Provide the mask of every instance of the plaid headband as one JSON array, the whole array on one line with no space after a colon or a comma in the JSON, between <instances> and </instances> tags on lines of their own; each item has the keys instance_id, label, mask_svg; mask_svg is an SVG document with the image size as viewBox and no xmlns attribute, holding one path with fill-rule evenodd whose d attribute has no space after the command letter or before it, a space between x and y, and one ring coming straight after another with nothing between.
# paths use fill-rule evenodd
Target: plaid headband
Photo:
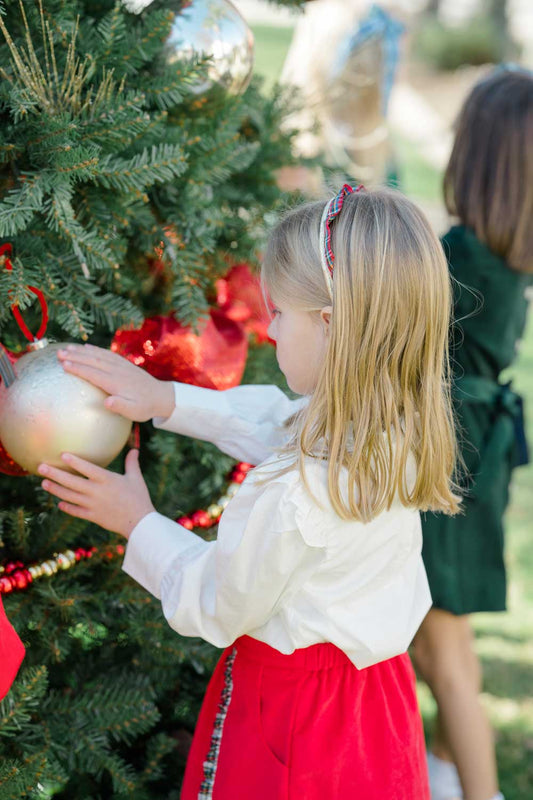
<instances>
[{"instance_id":1,"label":"plaid headband","mask_svg":"<svg viewBox=\"0 0 533 800\"><path fill-rule=\"evenodd\" d=\"M361 184L355 189L348 184L344 184L336 196L326 203L322 215L319 234L321 246L321 263L324 275L330 296L333 300L333 269L335 257L332 249L332 245L331 241L332 237L331 224L340 213L345 199L348 194L365 190L365 187Z\"/></svg>"}]
</instances>

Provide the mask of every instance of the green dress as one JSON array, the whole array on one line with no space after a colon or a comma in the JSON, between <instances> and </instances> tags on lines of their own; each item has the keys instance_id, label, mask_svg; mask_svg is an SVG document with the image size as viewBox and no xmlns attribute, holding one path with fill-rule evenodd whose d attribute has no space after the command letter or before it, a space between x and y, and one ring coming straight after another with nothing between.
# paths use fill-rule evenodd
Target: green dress
<instances>
[{"instance_id":1,"label":"green dress","mask_svg":"<svg viewBox=\"0 0 533 800\"><path fill-rule=\"evenodd\" d=\"M506 593L503 517L507 505L512 467L527 462L527 450L524 432L521 399L509 386L498 383L500 373L513 362L525 326L528 302L526 296L533 276L514 271L477 239L472 230L457 225L443 237L443 244L454 280L454 324L451 353L454 376L454 402L459 428L459 443L466 469L459 479L465 494L463 503L464 513L453 517L429 513L423 515L423 557L435 606L458 615L479 611L505 611Z\"/></svg>"}]
</instances>

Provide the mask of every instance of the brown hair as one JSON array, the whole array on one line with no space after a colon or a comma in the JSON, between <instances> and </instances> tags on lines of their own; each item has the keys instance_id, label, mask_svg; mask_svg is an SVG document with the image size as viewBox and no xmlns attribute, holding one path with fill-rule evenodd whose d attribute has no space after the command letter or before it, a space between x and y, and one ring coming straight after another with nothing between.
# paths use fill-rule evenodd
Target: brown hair
<instances>
[{"instance_id":1,"label":"brown hair","mask_svg":"<svg viewBox=\"0 0 533 800\"><path fill-rule=\"evenodd\" d=\"M533 76L525 70L498 69L474 87L461 109L457 124L455 141L444 179L444 197L448 211L459 218L462 223L473 230L480 241L505 260L510 268L523 272L533 272Z\"/></svg>"},{"instance_id":2,"label":"brown hair","mask_svg":"<svg viewBox=\"0 0 533 800\"><path fill-rule=\"evenodd\" d=\"M342 211L334 225L332 242L335 255L332 311L326 353L317 384L308 403L294 420L293 436L284 452L296 456L305 483L305 461L310 457L327 458L329 498L340 517L366 522L390 507L396 497L405 506L454 514L460 506L451 480L456 454L449 382L448 343L451 302L450 277L441 244L421 211L400 193L382 188L346 195ZM261 276L272 301L317 314L331 303L320 260L319 228L324 203L314 202L291 211L270 234ZM348 492L341 491L344 481L346 475Z\"/></svg>"}]
</instances>

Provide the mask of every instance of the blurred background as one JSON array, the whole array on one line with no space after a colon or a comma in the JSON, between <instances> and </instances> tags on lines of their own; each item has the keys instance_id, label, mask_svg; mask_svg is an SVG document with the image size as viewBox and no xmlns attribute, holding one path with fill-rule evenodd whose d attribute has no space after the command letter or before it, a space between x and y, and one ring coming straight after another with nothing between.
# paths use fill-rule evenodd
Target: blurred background
<instances>
[{"instance_id":1,"label":"blurred background","mask_svg":"<svg viewBox=\"0 0 533 800\"><path fill-rule=\"evenodd\" d=\"M377 6L403 27L395 45L395 70L387 105L386 120L391 149L401 174L399 178L404 192L423 201L426 210L440 232L447 224L442 205L440 180L451 148L453 124L461 103L472 86L495 63L512 62L533 68L533 3L528 0L384 0ZM278 7L264 0L233 0L251 27L255 38L255 71L265 78L265 88L269 88L277 81L299 85L314 111L322 105L327 92L322 86L322 96L317 98L316 72L332 71L349 36L368 15L374 4L365 0L309 0L303 12ZM351 135L356 138L362 126L367 136L372 120L361 120L361 113L367 113L369 102L350 119ZM304 154L318 152L321 143L304 141L301 148ZM367 42L380 36L369 30ZM343 92L342 103L347 106L347 92ZM299 126L305 119L300 115L296 121Z\"/></svg>"}]
</instances>

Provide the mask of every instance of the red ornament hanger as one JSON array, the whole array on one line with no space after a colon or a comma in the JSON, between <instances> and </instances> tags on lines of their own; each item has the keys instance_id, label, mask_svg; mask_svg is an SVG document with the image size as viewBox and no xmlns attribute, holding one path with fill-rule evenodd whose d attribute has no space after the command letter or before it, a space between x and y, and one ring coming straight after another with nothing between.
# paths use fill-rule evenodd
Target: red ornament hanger
<instances>
[{"instance_id":1,"label":"red ornament hanger","mask_svg":"<svg viewBox=\"0 0 533 800\"><path fill-rule=\"evenodd\" d=\"M11 307L12 312L23 335L31 342L42 339L46 331L49 317L48 306L43 291L36 287L28 285L28 288L38 299L41 310L41 324L36 334L34 336L25 323L18 305L14 304ZM0 246L0 258L4 257L4 264L7 271L12 271L13 267L10 257L12 253L12 246L9 242Z\"/></svg>"}]
</instances>

